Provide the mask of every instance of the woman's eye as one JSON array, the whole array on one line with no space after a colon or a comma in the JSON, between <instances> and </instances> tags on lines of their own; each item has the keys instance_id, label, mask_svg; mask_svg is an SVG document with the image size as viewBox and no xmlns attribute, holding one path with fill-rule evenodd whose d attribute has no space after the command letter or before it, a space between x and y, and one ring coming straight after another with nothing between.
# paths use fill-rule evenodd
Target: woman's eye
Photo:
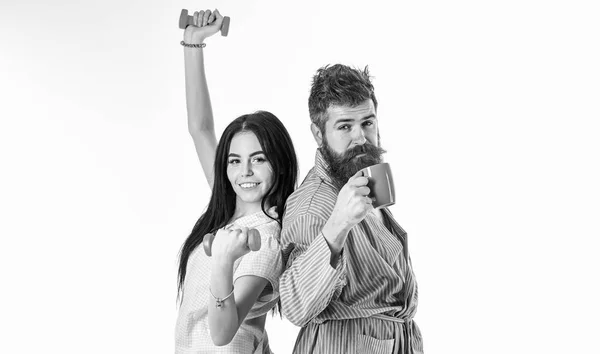
<instances>
[{"instance_id":1,"label":"woman's eye","mask_svg":"<svg viewBox=\"0 0 600 354\"><path fill-rule=\"evenodd\" d=\"M239 163L239 160L237 159L231 159L227 162L230 164L235 164Z\"/></svg>"},{"instance_id":2,"label":"woman's eye","mask_svg":"<svg viewBox=\"0 0 600 354\"><path fill-rule=\"evenodd\" d=\"M252 162L255 163L262 163L266 161L267 160L263 157L256 157L252 159Z\"/></svg>"}]
</instances>

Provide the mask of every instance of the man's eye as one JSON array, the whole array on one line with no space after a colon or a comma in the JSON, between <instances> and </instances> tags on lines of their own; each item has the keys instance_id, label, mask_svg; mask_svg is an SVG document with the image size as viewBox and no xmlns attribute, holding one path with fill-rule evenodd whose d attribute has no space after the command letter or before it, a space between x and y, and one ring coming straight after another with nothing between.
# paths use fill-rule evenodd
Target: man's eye
<instances>
[{"instance_id":1,"label":"man's eye","mask_svg":"<svg viewBox=\"0 0 600 354\"><path fill-rule=\"evenodd\" d=\"M363 123L363 126L372 126L373 124L373 122L371 121L367 121Z\"/></svg>"},{"instance_id":2,"label":"man's eye","mask_svg":"<svg viewBox=\"0 0 600 354\"><path fill-rule=\"evenodd\" d=\"M340 130L347 130L351 127L348 125L342 125L337 128Z\"/></svg>"}]
</instances>

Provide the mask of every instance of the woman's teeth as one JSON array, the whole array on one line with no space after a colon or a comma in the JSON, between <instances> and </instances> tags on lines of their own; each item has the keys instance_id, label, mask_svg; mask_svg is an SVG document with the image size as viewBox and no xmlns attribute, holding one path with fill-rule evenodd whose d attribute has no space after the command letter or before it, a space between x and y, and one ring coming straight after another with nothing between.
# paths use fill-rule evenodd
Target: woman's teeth
<instances>
[{"instance_id":1,"label":"woman's teeth","mask_svg":"<svg viewBox=\"0 0 600 354\"><path fill-rule=\"evenodd\" d=\"M241 186L240 187L244 189L247 189L256 187L259 183L243 183L239 185Z\"/></svg>"}]
</instances>

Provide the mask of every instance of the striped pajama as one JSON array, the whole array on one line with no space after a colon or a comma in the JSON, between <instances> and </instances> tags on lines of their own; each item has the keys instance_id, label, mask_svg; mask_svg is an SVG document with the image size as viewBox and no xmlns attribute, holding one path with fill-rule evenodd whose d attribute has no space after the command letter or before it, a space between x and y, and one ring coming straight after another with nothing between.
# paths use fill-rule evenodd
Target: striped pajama
<instances>
[{"instance_id":1,"label":"striped pajama","mask_svg":"<svg viewBox=\"0 0 600 354\"><path fill-rule=\"evenodd\" d=\"M293 323L302 327L293 353L361 353L422 353L422 338L418 327L413 320L417 307L418 291L408 251L406 233L395 221L388 209L382 209L383 221L371 213L350 231L338 262L333 269L330 264L330 250L321 231L334 207L338 193L326 171L326 166L321 154L317 151L315 165L299 188L289 197L281 234L284 262L288 266L280 279L280 292L283 314Z\"/></svg>"}]
</instances>

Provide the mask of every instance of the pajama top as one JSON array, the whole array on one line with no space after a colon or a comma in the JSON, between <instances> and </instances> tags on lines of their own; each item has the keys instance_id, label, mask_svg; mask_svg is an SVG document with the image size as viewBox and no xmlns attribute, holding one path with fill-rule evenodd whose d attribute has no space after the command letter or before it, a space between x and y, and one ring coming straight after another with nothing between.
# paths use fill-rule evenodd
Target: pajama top
<instances>
[{"instance_id":1,"label":"pajama top","mask_svg":"<svg viewBox=\"0 0 600 354\"><path fill-rule=\"evenodd\" d=\"M203 246L199 245L191 254L187 266L187 271L183 287L183 299L180 305L175 334L175 350L176 354L207 353L226 353L271 354L268 338L263 326L258 325L250 320L264 315L276 305L279 297L278 279L283 269L280 245L278 241L280 230L279 224L268 217L261 211L235 220L232 226L254 228L260 232L261 240L261 249L252 253L252 251L235 261L234 266L233 281L243 276L252 275L264 278L270 282L249 312L230 344L220 347L214 345L210 336L208 321L208 309L211 268L210 258L205 254ZM276 212L271 207L269 215L276 216Z\"/></svg>"},{"instance_id":2,"label":"pajama top","mask_svg":"<svg viewBox=\"0 0 600 354\"><path fill-rule=\"evenodd\" d=\"M288 199L281 234L281 243L286 269L280 279L280 291L282 310L285 317L296 325L302 327L295 345L294 353L360 354L377 353L423 353L421 332L413 319L417 309L418 291L407 246L407 234L394 219L388 208L382 208L383 221L372 213L350 230L341 254L334 269L330 264L330 249L321 231L332 212L339 192L326 172L326 163L318 149L314 165L302 184Z\"/></svg>"}]
</instances>

